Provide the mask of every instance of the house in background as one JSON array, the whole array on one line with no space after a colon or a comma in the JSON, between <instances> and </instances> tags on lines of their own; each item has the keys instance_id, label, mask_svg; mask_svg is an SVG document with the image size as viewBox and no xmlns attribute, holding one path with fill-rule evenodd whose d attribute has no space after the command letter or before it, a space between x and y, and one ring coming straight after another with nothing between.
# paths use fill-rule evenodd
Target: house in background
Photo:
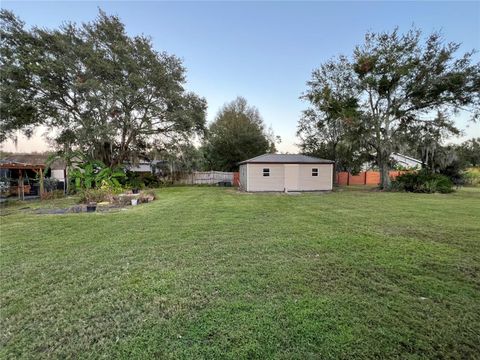
<instances>
[{"instance_id":1,"label":"house in background","mask_svg":"<svg viewBox=\"0 0 480 360\"><path fill-rule=\"evenodd\" d=\"M123 165L125 166L125 170L141 174L152 173L153 169L152 168L152 163L148 161L141 161L136 164L132 164L126 163Z\"/></svg>"},{"instance_id":2,"label":"house in background","mask_svg":"<svg viewBox=\"0 0 480 360\"><path fill-rule=\"evenodd\" d=\"M145 174L162 175L162 167L168 165L167 160L152 160L144 159L136 164L124 163L125 170L136 173L140 174Z\"/></svg>"},{"instance_id":3,"label":"house in background","mask_svg":"<svg viewBox=\"0 0 480 360\"><path fill-rule=\"evenodd\" d=\"M240 188L245 191L250 192L272 191L276 192L281 191L327 191L332 190L333 184L334 161L322 159L299 154L265 154L260 156L240 162Z\"/></svg>"},{"instance_id":4,"label":"house in background","mask_svg":"<svg viewBox=\"0 0 480 360\"><path fill-rule=\"evenodd\" d=\"M422 161L406 155L398 153L393 153L390 157L391 162L395 164L405 170L418 169L422 168ZM362 166L362 171L369 171L377 168L377 167L375 162L365 162Z\"/></svg>"},{"instance_id":5,"label":"house in background","mask_svg":"<svg viewBox=\"0 0 480 360\"><path fill-rule=\"evenodd\" d=\"M413 169L418 168L419 170L422 166L422 161L419 160L409 156L397 153L393 153L390 158L397 164L401 166L406 169Z\"/></svg>"}]
</instances>

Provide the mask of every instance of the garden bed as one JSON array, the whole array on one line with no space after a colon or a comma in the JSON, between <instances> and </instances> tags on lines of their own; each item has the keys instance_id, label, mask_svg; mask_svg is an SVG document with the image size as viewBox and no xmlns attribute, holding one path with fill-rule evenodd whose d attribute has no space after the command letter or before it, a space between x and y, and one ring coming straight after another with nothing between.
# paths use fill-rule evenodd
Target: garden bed
<instances>
[{"instance_id":1,"label":"garden bed","mask_svg":"<svg viewBox=\"0 0 480 360\"><path fill-rule=\"evenodd\" d=\"M125 193L109 196L98 202L87 202L81 197L76 196L45 200L21 201L11 201L1 204L0 216L6 216L19 213L48 214L63 214L82 213L87 212L87 208L90 204L95 203L95 212L111 212L126 209L132 205L132 199L137 200L137 205L143 204L155 200L155 193L152 191L143 191L137 194ZM109 201L104 201L106 199Z\"/></svg>"},{"instance_id":2,"label":"garden bed","mask_svg":"<svg viewBox=\"0 0 480 360\"><path fill-rule=\"evenodd\" d=\"M61 214L80 213L87 212L87 205L77 205L66 208L41 208L34 211L35 214ZM122 209L126 209L128 207L114 204L106 204L102 205L96 207L96 212L107 212L118 211Z\"/></svg>"}]
</instances>

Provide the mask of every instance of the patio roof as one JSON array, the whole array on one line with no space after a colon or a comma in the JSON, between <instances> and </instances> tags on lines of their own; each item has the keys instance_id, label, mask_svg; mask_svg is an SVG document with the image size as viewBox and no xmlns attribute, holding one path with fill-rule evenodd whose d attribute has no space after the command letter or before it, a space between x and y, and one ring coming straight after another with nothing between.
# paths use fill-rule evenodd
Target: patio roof
<instances>
[{"instance_id":1,"label":"patio roof","mask_svg":"<svg viewBox=\"0 0 480 360\"><path fill-rule=\"evenodd\" d=\"M11 161L7 161L3 160L1 161L0 162L0 168L3 169L13 169L28 170L32 170L45 169L45 164L37 164L23 163Z\"/></svg>"}]
</instances>

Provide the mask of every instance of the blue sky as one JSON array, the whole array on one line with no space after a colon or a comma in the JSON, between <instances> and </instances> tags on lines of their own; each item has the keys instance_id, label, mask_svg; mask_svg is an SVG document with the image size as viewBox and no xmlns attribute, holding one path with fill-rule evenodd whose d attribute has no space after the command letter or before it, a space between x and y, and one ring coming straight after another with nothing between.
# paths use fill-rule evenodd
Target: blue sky
<instances>
[{"instance_id":1,"label":"blue sky","mask_svg":"<svg viewBox=\"0 0 480 360\"><path fill-rule=\"evenodd\" d=\"M258 107L267 125L272 126L276 134L283 138L278 150L294 152L296 125L302 111L308 105L298 98L305 89L312 70L324 61L339 54L350 54L355 45L360 44L366 31L379 31L390 30L397 26L406 31L413 24L427 32L441 30L448 41L462 42L462 51L480 48L480 2L194 2L142 2L138 1L80 2L46 2L2 1L2 7L12 10L28 24L52 28L57 27L64 21L82 22L95 19L99 6L108 13L118 15L126 25L127 31L133 35L142 33L151 36L155 48L175 54L181 58L188 70L187 88L206 98L208 102L208 121L212 120L221 105L239 95L243 96L253 105ZM480 136L480 125L468 125L464 117L458 123L466 132L467 137ZM18 150L40 150L42 140L38 137L30 142L23 141Z\"/></svg>"}]
</instances>

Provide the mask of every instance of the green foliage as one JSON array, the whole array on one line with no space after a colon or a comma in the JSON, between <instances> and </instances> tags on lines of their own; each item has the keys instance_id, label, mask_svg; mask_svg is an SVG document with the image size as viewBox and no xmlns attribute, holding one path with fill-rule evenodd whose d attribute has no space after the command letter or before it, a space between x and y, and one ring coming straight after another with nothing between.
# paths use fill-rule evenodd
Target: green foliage
<instances>
[{"instance_id":1,"label":"green foliage","mask_svg":"<svg viewBox=\"0 0 480 360\"><path fill-rule=\"evenodd\" d=\"M479 163L480 159L480 139L473 138L460 144L443 144L443 137L441 133L430 131L425 132L421 128L417 128L416 135L409 139L415 138L419 141L415 144L409 141L409 149L419 158L421 158L426 168L433 172L439 173L448 176L456 185L469 184L474 180L469 173L467 169Z\"/></svg>"},{"instance_id":2,"label":"green foliage","mask_svg":"<svg viewBox=\"0 0 480 360\"><path fill-rule=\"evenodd\" d=\"M2 111L1 140L18 129L29 129L41 123L59 135L54 140L60 147L77 150L91 158L100 160L110 167L115 167L127 160L135 159L155 147L160 147L169 142L204 134L206 101L185 90L185 69L180 59L173 55L156 51L147 36L128 36L123 23L115 16L108 16L101 11L95 21L81 24L67 23L58 29L52 30L41 28L25 29L22 23L10 12L2 10L0 14L2 22L2 68L1 79Z\"/></svg>"},{"instance_id":3,"label":"green foliage","mask_svg":"<svg viewBox=\"0 0 480 360\"><path fill-rule=\"evenodd\" d=\"M51 191L57 190L58 180L50 177L51 178L44 178L43 183L44 181L44 190L48 192L53 192Z\"/></svg>"},{"instance_id":4,"label":"green foliage","mask_svg":"<svg viewBox=\"0 0 480 360\"><path fill-rule=\"evenodd\" d=\"M107 185L113 187L121 187L120 181L126 178L126 175L124 171L121 167L117 167L113 169L109 167L105 167L98 172L95 177L95 183L97 184L99 183L103 185Z\"/></svg>"},{"instance_id":5,"label":"green foliage","mask_svg":"<svg viewBox=\"0 0 480 360\"><path fill-rule=\"evenodd\" d=\"M202 170L207 167L204 151L204 148L197 149L192 143L181 142L164 148L156 153L157 157L166 161L156 165L156 171L163 182L171 182L175 179L180 178L194 171Z\"/></svg>"},{"instance_id":6,"label":"green foliage","mask_svg":"<svg viewBox=\"0 0 480 360\"><path fill-rule=\"evenodd\" d=\"M103 184L113 187L121 187L121 181L126 178L124 170L120 167L112 168L105 166L105 164L100 161L89 161L81 164L77 164L75 168L72 168L69 174L70 179L75 183L76 189L90 189L99 187Z\"/></svg>"},{"instance_id":7,"label":"green foliage","mask_svg":"<svg viewBox=\"0 0 480 360\"><path fill-rule=\"evenodd\" d=\"M445 146L444 142L447 137L451 135L458 135L459 131L455 127L453 122L445 117L444 113L438 112L435 118L430 121L420 122L416 124L412 124L399 139L406 151L412 153L414 157L421 159L424 166L432 172L440 172L448 166L460 166L459 159L456 151L455 146L449 145Z\"/></svg>"},{"instance_id":8,"label":"green foliage","mask_svg":"<svg viewBox=\"0 0 480 360\"><path fill-rule=\"evenodd\" d=\"M79 202L89 204L87 203L96 202L100 202L109 201L111 196L112 196L112 192L108 189L100 188L94 189L91 188L87 189L83 189L78 192L79 198Z\"/></svg>"},{"instance_id":9,"label":"green foliage","mask_svg":"<svg viewBox=\"0 0 480 360\"><path fill-rule=\"evenodd\" d=\"M350 66L346 57L341 57L336 61L330 60L314 71L314 76L317 81L310 81L308 91L301 97L311 103L310 109L305 110L298 124L297 135L301 139L300 146L303 153L322 158L334 160L337 171L358 172L364 162L369 160L368 156L364 150L360 141L359 133L352 133L350 123L357 121L361 114L357 98L353 92L354 86L353 79L350 75Z\"/></svg>"},{"instance_id":10,"label":"green foliage","mask_svg":"<svg viewBox=\"0 0 480 360\"><path fill-rule=\"evenodd\" d=\"M151 173L139 173L135 172L127 171L126 176L125 185L130 188L142 189L145 188L155 188L160 186L160 182L159 178L155 175Z\"/></svg>"},{"instance_id":11,"label":"green foliage","mask_svg":"<svg viewBox=\"0 0 480 360\"><path fill-rule=\"evenodd\" d=\"M126 181L126 185L131 188L136 189L141 189L145 187L145 184L142 178L139 173L133 172L127 172Z\"/></svg>"},{"instance_id":12,"label":"green foliage","mask_svg":"<svg viewBox=\"0 0 480 360\"><path fill-rule=\"evenodd\" d=\"M403 35L396 28L393 32L367 33L364 44L356 47L351 58L343 57L329 61L313 72L305 97L320 114L320 122L341 122L340 140L359 139L369 155L374 156L381 173L381 187L386 188L389 183L389 163L391 154L404 146L409 139L417 145L430 137L437 143L446 135L459 133L454 124L448 117L458 110L465 109L471 111L473 120L480 117L480 93L477 88L480 81L480 65L473 57L473 51L458 56L459 44L445 41L438 33L430 34L424 41L420 30L412 29ZM437 112L437 116L433 120L429 115L433 112ZM309 136L318 137L318 131L313 131ZM333 131L331 125L327 131Z\"/></svg>"},{"instance_id":13,"label":"green foliage","mask_svg":"<svg viewBox=\"0 0 480 360\"><path fill-rule=\"evenodd\" d=\"M456 147L456 151L459 158L462 163L467 167L475 167L480 166L480 138L473 138L466 141Z\"/></svg>"},{"instance_id":14,"label":"green foliage","mask_svg":"<svg viewBox=\"0 0 480 360\"><path fill-rule=\"evenodd\" d=\"M141 179L143 183L146 188L156 188L160 186L160 182L157 176L153 174L149 173L147 173L141 175Z\"/></svg>"},{"instance_id":15,"label":"green foliage","mask_svg":"<svg viewBox=\"0 0 480 360\"><path fill-rule=\"evenodd\" d=\"M206 161L206 166L208 170L228 171L234 171L238 169L238 162L269 152L275 152L275 138L271 130L267 130L263 121L257 108L248 105L247 101L243 97L239 97L230 103L224 105L217 115L214 121L209 127L208 136L203 146L203 150Z\"/></svg>"},{"instance_id":16,"label":"green foliage","mask_svg":"<svg viewBox=\"0 0 480 360\"><path fill-rule=\"evenodd\" d=\"M96 188L85 188L78 191L79 197L79 201L84 203L95 202L111 201L114 196L119 194L124 190L121 186L109 181L105 180L101 180Z\"/></svg>"},{"instance_id":17,"label":"green foliage","mask_svg":"<svg viewBox=\"0 0 480 360\"><path fill-rule=\"evenodd\" d=\"M0 143L9 138L15 139L17 130L22 130L25 135L30 136L33 132L34 127L43 120L43 114L36 104L37 90L30 86L34 78L32 70L36 63L36 51L35 46L31 43L29 34L24 31L24 23L15 17L13 13L2 9L0 12L0 42L1 46L0 67L0 111L1 115L0 130Z\"/></svg>"},{"instance_id":18,"label":"green foliage","mask_svg":"<svg viewBox=\"0 0 480 360\"><path fill-rule=\"evenodd\" d=\"M453 188L454 184L448 177L444 175L432 173L425 171L406 173L399 176L391 183L390 190L402 191L420 193L450 193L454 191Z\"/></svg>"},{"instance_id":19,"label":"green foliage","mask_svg":"<svg viewBox=\"0 0 480 360\"><path fill-rule=\"evenodd\" d=\"M465 181L465 185L476 186L480 186L480 167L475 167L477 168L470 168L465 171L464 176Z\"/></svg>"},{"instance_id":20,"label":"green foliage","mask_svg":"<svg viewBox=\"0 0 480 360\"><path fill-rule=\"evenodd\" d=\"M396 163L394 161L391 167L393 170L400 171L418 170L420 170L420 166L410 167L412 166L405 166L399 163Z\"/></svg>"}]
</instances>

